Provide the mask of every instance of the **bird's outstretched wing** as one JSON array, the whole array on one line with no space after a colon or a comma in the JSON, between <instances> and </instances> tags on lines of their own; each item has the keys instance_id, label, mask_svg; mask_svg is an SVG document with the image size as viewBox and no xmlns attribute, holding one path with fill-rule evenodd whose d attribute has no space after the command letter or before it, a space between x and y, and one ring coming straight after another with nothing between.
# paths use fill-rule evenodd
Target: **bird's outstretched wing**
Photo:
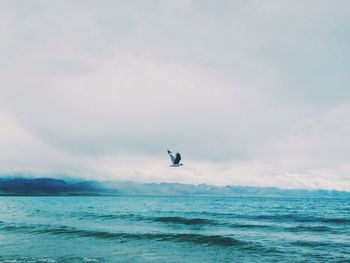
<instances>
[{"instance_id":1,"label":"bird's outstretched wing","mask_svg":"<svg viewBox=\"0 0 350 263\"><path fill-rule=\"evenodd\" d=\"M167 150L168 153L170 157L172 164L175 164L176 157L175 156L170 150Z\"/></svg>"},{"instance_id":2,"label":"bird's outstretched wing","mask_svg":"<svg viewBox=\"0 0 350 263\"><path fill-rule=\"evenodd\" d=\"M177 151L176 156L174 162L174 164L179 164L181 159L181 156Z\"/></svg>"}]
</instances>

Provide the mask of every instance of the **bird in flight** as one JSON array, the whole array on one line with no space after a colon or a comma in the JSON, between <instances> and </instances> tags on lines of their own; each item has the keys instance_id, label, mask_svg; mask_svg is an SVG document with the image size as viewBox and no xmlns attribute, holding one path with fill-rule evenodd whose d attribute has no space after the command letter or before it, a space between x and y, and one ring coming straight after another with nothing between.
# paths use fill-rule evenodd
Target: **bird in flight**
<instances>
[{"instance_id":1,"label":"bird in flight","mask_svg":"<svg viewBox=\"0 0 350 263\"><path fill-rule=\"evenodd\" d=\"M169 166L172 167L178 167L183 165L181 162L180 164L181 156L177 151L175 155L169 150L167 150L168 153L170 157L172 163L173 164Z\"/></svg>"}]
</instances>

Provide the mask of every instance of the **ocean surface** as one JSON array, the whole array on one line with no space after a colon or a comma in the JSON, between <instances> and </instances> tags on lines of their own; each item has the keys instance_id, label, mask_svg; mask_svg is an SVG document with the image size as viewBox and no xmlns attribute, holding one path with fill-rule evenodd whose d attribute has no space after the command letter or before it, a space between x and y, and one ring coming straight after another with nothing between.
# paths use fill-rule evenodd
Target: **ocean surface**
<instances>
[{"instance_id":1,"label":"ocean surface","mask_svg":"<svg viewBox=\"0 0 350 263\"><path fill-rule=\"evenodd\" d=\"M103 197L83 196L69 197L9 197L1 196L0 201L0 262L187 262L350 262L350 199L313 199L257 198L188 197L121 197L117 196Z\"/></svg>"}]
</instances>

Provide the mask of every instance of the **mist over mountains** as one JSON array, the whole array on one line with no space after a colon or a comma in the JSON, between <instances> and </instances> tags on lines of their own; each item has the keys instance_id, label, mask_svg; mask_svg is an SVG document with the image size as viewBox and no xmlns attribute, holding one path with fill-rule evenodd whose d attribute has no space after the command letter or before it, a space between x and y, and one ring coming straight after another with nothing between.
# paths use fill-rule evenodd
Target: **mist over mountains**
<instances>
[{"instance_id":1,"label":"mist over mountains","mask_svg":"<svg viewBox=\"0 0 350 263\"><path fill-rule=\"evenodd\" d=\"M272 187L229 186L216 186L204 184L195 185L175 183L146 183L124 182L107 181L105 182L61 179L49 178L38 178L0 177L0 195L20 195L24 196L37 195L127 195L134 196L138 195L155 196L215 196L238 197L283 197L318 198L350 198L350 192L337 191L333 190L318 190L296 189L283 189Z\"/></svg>"}]
</instances>

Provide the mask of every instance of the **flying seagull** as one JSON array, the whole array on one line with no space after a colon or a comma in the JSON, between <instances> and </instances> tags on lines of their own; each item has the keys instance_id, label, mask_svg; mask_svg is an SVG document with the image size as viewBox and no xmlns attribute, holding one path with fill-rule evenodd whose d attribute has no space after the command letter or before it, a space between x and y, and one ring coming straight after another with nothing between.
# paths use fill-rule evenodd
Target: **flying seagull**
<instances>
[{"instance_id":1,"label":"flying seagull","mask_svg":"<svg viewBox=\"0 0 350 263\"><path fill-rule=\"evenodd\" d=\"M172 163L173 164L169 166L172 167L178 167L183 165L181 162L180 164L181 156L178 152L174 155L170 150L167 150L168 153L170 157Z\"/></svg>"}]
</instances>

